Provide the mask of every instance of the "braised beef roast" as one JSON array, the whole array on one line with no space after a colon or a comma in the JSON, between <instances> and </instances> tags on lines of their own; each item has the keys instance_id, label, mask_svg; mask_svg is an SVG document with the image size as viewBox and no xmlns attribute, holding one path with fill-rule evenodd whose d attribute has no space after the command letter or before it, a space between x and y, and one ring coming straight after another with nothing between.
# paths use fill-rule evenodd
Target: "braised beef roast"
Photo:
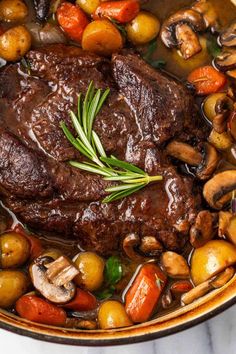
<instances>
[{"instance_id":1,"label":"braised beef roast","mask_svg":"<svg viewBox=\"0 0 236 354\"><path fill-rule=\"evenodd\" d=\"M163 244L165 248L172 250L180 249L186 241L186 230L199 209L200 199L199 194L194 189L194 180L186 175L180 174L165 154L165 145L171 138L180 136L182 140L190 139L194 141L201 139L191 95L183 85L159 71L154 70L139 57L131 53L114 55L111 61L82 51L79 47L54 45L30 51L27 55L30 71L19 63L7 66L0 73L0 187L1 199L21 220L36 230L42 230L55 233L63 238L77 239L82 248L94 250L102 254L108 254L119 246L121 240L128 232L136 232L141 235L155 235ZM59 124L63 119L70 127L69 109L76 110L77 92L85 93L92 79L97 88L111 88L111 94L96 120L94 128L100 137L107 152L143 168L151 175L160 174L164 176L163 182L150 185L139 192L122 200L108 204L102 204L101 200L106 194L104 190L107 184L101 177L83 172L68 165L67 161L71 159L83 160L82 156L71 146L64 136Z\"/></svg>"}]
</instances>

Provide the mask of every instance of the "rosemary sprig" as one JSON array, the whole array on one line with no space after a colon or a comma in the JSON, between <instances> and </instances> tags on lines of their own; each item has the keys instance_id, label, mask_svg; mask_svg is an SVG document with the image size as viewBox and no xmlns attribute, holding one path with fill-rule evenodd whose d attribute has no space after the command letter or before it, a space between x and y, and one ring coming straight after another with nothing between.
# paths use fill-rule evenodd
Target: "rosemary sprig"
<instances>
[{"instance_id":1,"label":"rosemary sprig","mask_svg":"<svg viewBox=\"0 0 236 354\"><path fill-rule=\"evenodd\" d=\"M108 195L103 201L103 203L108 203L128 196L136 192L151 182L154 182L162 180L162 176L150 176L141 169L134 165L118 159L114 156L107 156L99 137L93 129L93 124L95 119L102 107L110 92L107 88L103 93L101 89L96 90L92 81L88 88L86 95L83 100L81 94L78 95L78 103L77 116L74 112L70 111L70 117L77 136L75 137L68 128L64 121L60 123L62 129L66 137L75 148L91 162L83 161L85 162L69 161L70 164L75 167L85 171L103 176L103 179L109 181L119 183L106 189Z\"/></svg>"}]
</instances>

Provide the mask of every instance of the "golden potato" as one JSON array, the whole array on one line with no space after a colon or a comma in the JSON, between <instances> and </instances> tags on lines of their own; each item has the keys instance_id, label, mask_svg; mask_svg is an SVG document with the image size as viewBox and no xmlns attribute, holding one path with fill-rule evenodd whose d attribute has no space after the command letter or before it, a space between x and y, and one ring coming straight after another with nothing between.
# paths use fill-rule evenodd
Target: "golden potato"
<instances>
[{"instance_id":1,"label":"golden potato","mask_svg":"<svg viewBox=\"0 0 236 354\"><path fill-rule=\"evenodd\" d=\"M125 310L125 307L119 302L114 300L110 300L102 303L99 309L98 316L99 327L102 329L109 329L125 327L130 326L133 324L129 318Z\"/></svg>"},{"instance_id":2,"label":"golden potato","mask_svg":"<svg viewBox=\"0 0 236 354\"><path fill-rule=\"evenodd\" d=\"M28 9L26 5L23 0L1 0L0 3L0 20L8 22L15 21L19 21L24 19L28 14Z\"/></svg>"},{"instance_id":3,"label":"golden potato","mask_svg":"<svg viewBox=\"0 0 236 354\"><path fill-rule=\"evenodd\" d=\"M94 13L98 6L100 5L101 1L99 0L76 0L76 4L78 4L83 11L90 15Z\"/></svg>"},{"instance_id":4,"label":"golden potato","mask_svg":"<svg viewBox=\"0 0 236 354\"><path fill-rule=\"evenodd\" d=\"M209 121L212 121L215 116L216 116L216 112L215 110L217 101L220 99L224 99L226 97L226 93L215 93L208 96L207 97L204 101L203 107L204 113Z\"/></svg>"},{"instance_id":5,"label":"golden potato","mask_svg":"<svg viewBox=\"0 0 236 354\"><path fill-rule=\"evenodd\" d=\"M30 256L30 246L29 242L23 235L15 233L16 232L10 232L4 234L0 236L0 247L1 251L0 258L1 262L0 263L2 268L10 268L19 267L25 263L27 261Z\"/></svg>"},{"instance_id":6,"label":"golden potato","mask_svg":"<svg viewBox=\"0 0 236 354\"><path fill-rule=\"evenodd\" d=\"M75 283L79 286L83 286L86 290L92 291L96 290L100 288L103 282L103 274L105 263L103 259L99 256L96 254L92 252L81 252L77 257L74 262L76 266L80 272L74 279Z\"/></svg>"},{"instance_id":7,"label":"golden potato","mask_svg":"<svg viewBox=\"0 0 236 354\"><path fill-rule=\"evenodd\" d=\"M119 31L110 21L106 20L97 20L90 23L85 29L83 33L82 42L82 49L101 55L108 56L113 53L118 52L122 49L123 45L123 40L121 35Z\"/></svg>"},{"instance_id":8,"label":"golden potato","mask_svg":"<svg viewBox=\"0 0 236 354\"><path fill-rule=\"evenodd\" d=\"M138 15L129 23L126 25L126 29L128 38L132 43L136 45L140 45L148 43L158 35L160 28L160 23L158 19L152 14L148 12L144 11L140 11Z\"/></svg>"},{"instance_id":9,"label":"golden potato","mask_svg":"<svg viewBox=\"0 0 236 354\"><path fill-rule=\"evenodd\" d=\"M25 55L30 48L31 44L31 36L28 30L23 26L17 26L10 29L3 33L0 37L0 57L1 57L7 61L16 61L18 60Z\"/></svg>"},{"instance_id":10,"label":"golden potato","mask_svg":"<svg viewBox=\"0 0 236 354\"><path fill-rule=\"evenodd\" d=\"M222 240L211 240L206 244L202 247L195 249L192 255L191 262L191 277L195 285L202 283L223 270L236 262L236 247L230 243L226 241Z\"/></svg>"},{"instance_id":11,"label":"golden potato","mask_svg":"<svg viewBox=\"0 0 236 354\"><path fill-rule=\"evenodd\" d=\"M54 259L55 260L59 258L60 256L64 256L63 255L62 251L56 248L50 248L48 249L47 249L43 252L42 257L50 257Z\"/></svg>"},{"instance_id":12,"label":"golden potato","mask_svg":"<svg viewBox=\"0 0 236 354\"><path fill-rule=\"evenodd\" d=\"M28 279L25 274L19 271L7 270L5 270L0 272L0 307L3 308L8 308L14 305L18 298L23 295L27 291L28 283Z\"/></svg>"}]
</instances>

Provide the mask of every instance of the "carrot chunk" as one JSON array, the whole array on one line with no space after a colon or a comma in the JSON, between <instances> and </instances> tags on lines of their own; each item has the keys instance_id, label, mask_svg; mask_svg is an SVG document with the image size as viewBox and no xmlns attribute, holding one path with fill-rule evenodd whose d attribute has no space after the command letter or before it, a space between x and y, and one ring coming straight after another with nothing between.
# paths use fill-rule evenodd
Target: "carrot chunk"
<instances>
[{"instance_id":1,"label":"carrot chunk","mask_svg":"<svg viewBox=\"0 0 236 354\"><path fill-rule=\"evenodd\" d=\"M60 25L67 35L73 40L78 41L76 42L81 42L82 37L84 30L89 23L89 21L85 13L81 10L79 6L74 5L68 2L65 2L58 8L57 13L57 19Z\"/></svg>"},{"instance_id":2,"label":"carrot chunk","mask_svg":"<svg viewBox=\"0 0 236 354\"><path fill-rule=\"evenodd\" d=\"M90 292L77 288L77 291L75 297L68 303L63 305L64 308L69 309L75 311L89 311L95 309L97 306L97 301L94 295L93 296Z\"/></svg>"},{"instance_id":3,"label":"carrot chunk","mask_svg":"<svg viewBox=\"0 0 236 354\"><path fill-rule=\"evenodd\" d=\"M222 88L224 87L227 81L226 76L211 66L203 66L192 71L188 77L188 81L194 85L196 90L197 95L206 95L211 94L217 92Z\"/></svg>"},{"instance_id":4,"label":"carrot chunk","mask_svg":"<svg viewBox=\"0 0 236 354\"><path fill-rule=\"evenodd\" d=\"M96 10L93 16L94 19L104 18L110 18L115 20L121 23L126 23L131 21L136 17L140 10L140 6L138 1L134 0L124 0L122 1L108 1L101 4Z\"/></svg>"},{"instance_id":5,"label":"carrot chunk","mask_svg":"<svg viewBox=\"0 0 236 354\"><path fill-rule=\"evenodd\" d=\"M148 263L143 265L136 277L133 283L129 289L126 295L125 304L126 311L129 316L133 322L143 322L147 321L150 317L156 305L167 280L166 276L156 264L152 263Z\"/></svg>"},{"instance_id":6,"label":"carrot chunk","mask_svg":"<svg viewBox=\"0 0 236 354\"><path fill-rule=\"evenodd\" d=\"M50 325L57 326L64 326L66 322L66 312L62 309L53 304L51 304L44 300L34 295L25 295L18 299L15 306L17 312L21 317L34 322Z\"/></svg>"}]
</instances>

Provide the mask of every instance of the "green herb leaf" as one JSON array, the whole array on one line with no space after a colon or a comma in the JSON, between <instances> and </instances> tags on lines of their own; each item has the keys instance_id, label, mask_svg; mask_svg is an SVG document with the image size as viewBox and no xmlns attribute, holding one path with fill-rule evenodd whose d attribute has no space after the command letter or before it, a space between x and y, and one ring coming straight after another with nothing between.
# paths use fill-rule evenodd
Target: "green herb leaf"
<instances>
[{"instance_id":1,"label":"green herb leaf","mask_svg":"<svg viewBox=\"0 0 236 354\"><path fill-rule=\"evenodd\" d=\"M30 75L31 73L31 67L29 62L24 56L21 60L21 65L27 70L27 74Z\"/></svg>"},{"instance_id":2,"label":"green herb leaf","mask_svg":"<svg viewBox=\"0 0 236 354\"><path fill-rule=\"evenodd\" d=\"M111 288L107 288L101 291L99 291L95 293L96 297L100 300L104 300L112 297L114 293L115 289L114 287L109 287Z\"/></svg>"},{"instance_id":3,"label":"green herb leaf","mask_svg":"<svg viewBox=\"0 0 236 354\"><path fill-rule=\"evenodd\" d=\"M163 69L165 67L166 63L166 61L162 60L153 60L149 62L150 65L156 69Z\"/></svg>"},{"instance_id":4,"label":"green herb leaf","mask_svg":"<svg viewBox=\"0 0 236 354\"><path fill-rule=\"evenodd\" d=\"M106 282L110 285L114 285L118 282L119 282L122 277L123 272L122 267L121 261L119 257L115 256L111 256L106 262L105 269L105 278Z\"/></svg>"},{"instance_id":5,"label":"green herb leaf","mask_svg":"<svg viewBox=\"0 0 236 354\"><path fill-rule=\"evenodd\" d=\"M218 56L221 52L221 47L218 45L216 37L212 36L208 36L207 41L207 49L210 55L212 55L214 58Z\"/></svg>"},{"instance_id":6,"label":"green herb leaf","mask_svg":"<svg viewBox=\"0 0 236 354\"><path fill-rule=\"evenodd\" d=\"M141 169L134 165L120 160L113 156L107 157L99 137L93 129L93 124L96 117L109 94L110 90L108 89L102 93L101 89L96 90L93 83L91 81L84 99L82 101L82 95L78 94L78 100L77 117L74 112L70 111L70 115L73 126L78 136L74 137L72 133L63 121L60 125L68 141L87 158L93 163L85 161L86 162L68 161L72 166L88 172L100 175L106 180L117 182L121 182L119 185L111 186L105 190L110 194L101 202L106 203L117 200L134 193L149 183L158 181L162 179L162 176L150 176Z\"/></svg>"},{"instance_id":7,"label":"green herb leaf","mask_svg":"<svg viewBox=\"0 0 236 354\"><path fill-rule=\"evenodd\" d=\"M156 50L157 48L157 40L156 38L152 40L149 44L147 48L147 50L145 54L143 55L143 59L148 62L150 59L151 61L152 56Z\"/></svg>"},{"instance_id":8,"label":"green herb leaf","mask_svg":"<svg viewBox=\"0 0 236 354\"><path fill-rule=\"evenodd\" d=\"M124 26L123 26L117 21L113 18L109 17L109 19L113 24L121 33L126 39L127 36L127 32Z\"/></svg>"}]
</instances>

